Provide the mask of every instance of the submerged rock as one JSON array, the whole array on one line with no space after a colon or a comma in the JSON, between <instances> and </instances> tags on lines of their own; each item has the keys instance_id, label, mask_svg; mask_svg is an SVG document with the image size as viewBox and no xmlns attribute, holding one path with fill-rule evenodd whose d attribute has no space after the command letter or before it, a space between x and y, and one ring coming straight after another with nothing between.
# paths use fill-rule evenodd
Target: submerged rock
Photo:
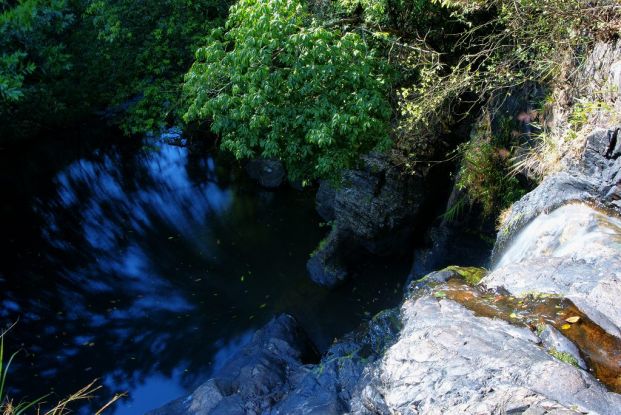
<instances>
[{"instance_id":1,"label":"submerged rock","mask_svg":"<svg viewBox=\"0 0 621 415\"><path fill-rule=\"evenodd\" d=\"M576 345L566 338L560 332L550 325L546 325L542 332L538 334L544 346L549 353L561 353L569 355L581 369L587 369L586 364L581 357L579 350Z\"/></svg>"},{"instance_id":2,"label":"submerged rock","mask_svg":"<svg viewBox=\"0 0 621 415\"><path fill-rule=\"evenodd\" d=\"M282 163L277 160L257 159L248 161L245 167L247 174L254 180L262 186L268 188L276 188L281 186L286 178L286 172Z\"/></svg>"},{"instance_id":3,"label":"submerged rock","mask_svg":"<svg viewBox=\"0 0 621 415\"><path fill-rule=\"evenodd\" d=\"M348 275L347 268L347 264L355 251L355 247L345 233L340 233L333 228L330 233L320 244L318 248L311 256L307 263L306 267L310 278L317 284L329 288L333 288L343 283L346 279Z\"/></svg>"}]
</instances>

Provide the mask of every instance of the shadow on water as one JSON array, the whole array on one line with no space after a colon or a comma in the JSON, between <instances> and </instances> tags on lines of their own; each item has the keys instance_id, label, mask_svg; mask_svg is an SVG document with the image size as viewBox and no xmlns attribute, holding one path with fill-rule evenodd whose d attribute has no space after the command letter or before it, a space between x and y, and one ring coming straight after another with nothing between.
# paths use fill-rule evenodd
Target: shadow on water
<instances>
[{"instance_id":1,"label":"shadow on water","mask_svg":"<svg viewBox=\"0 0 621 415\"><path fill-rule=\"evenodd\" d=\"M355 282L330 293L310 283L304 268L308 256L325 233L314 210L313 193L287 189L269 193L251 184L233 163L221 162L208 152L173 146L157 141L118 140L113 132L96 130L61 139L52 138L44 145L0 150L1 182L4 194L1 211L0 315L5 326L19 318L18 326L10 334L8 349L22 349L9 377L13 396L34 398L52 390L61 397L100 377L103 383L102 400L119 391L128 391L130 396L109 413L120 415L139 414L187 392L251 339L252 333L277 313L288 312L297 317L320 349L382 308L396 305L401 295L400 285L408 272L408 258L364 261Z\"/></svg>"}]
</instances>

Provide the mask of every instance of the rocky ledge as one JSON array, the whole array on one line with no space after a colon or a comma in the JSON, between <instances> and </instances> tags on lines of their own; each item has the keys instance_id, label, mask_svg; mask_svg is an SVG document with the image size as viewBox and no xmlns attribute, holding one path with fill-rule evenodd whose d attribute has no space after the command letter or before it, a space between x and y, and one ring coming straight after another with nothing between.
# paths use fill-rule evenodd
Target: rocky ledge
<instances>
[{"instance_id":1,"label":"rocky ledge","mask_svg":"<svg viewBox=\"0 0 621 415\"><path fill-rule=\"evenodd\" d=\"M318 359L317 354L305 335L291 316L282 315L275 318L255 334L249 344L214 374L213 378L203 384L189 396L181 398L149 413L150 415L213 414L256 414L268 411L275 403L280 401L290 390L289 382L303 367L304 363Z\"/></svg>"},{"instance_id":2,"label":"rocky ledge","mask_svg":"<svg viewBox=\"0 0 621 415\"><path fill-rule=\"evenodd\" d=\"M539 187L516 203L501 228L494 251L495 268L490 272L452 267L413 282L400 309L388 310L374 317L357 331L336 341L318 363L311 358L313 350L293 318L281 315L256 334L254 340L217 375L188 396L150 414L174 414L420 414L507 413L524 414L621 413L621 306L621 220L617 215L620 158L615 151L616 128L596 131L589 136L581 160L566 171L547 178ZM365 200L359 195L347 200ZM390 230L390 222L380 228ZM341 219L342 230L348 225Z\"/></svg>"},{"instance_id":3,"label":"rocky ledge","mask_svg":"<svg viewBox=\"0 0 621 415\"><path fill-rule=\"evenodd\" d=\"M397 342L375 363L366 368L351 402L351 412L368 414L501 413L585 413L618 414L621 410L621 365L620 308L617 301L621 293L621 223L616 212L619 160L613 149L616 128L596 131L589 135L581 161L566 171L549 177L535 190L514 205L502 226L495 249L495 269L476 283L478 291L460 289L454 292L442 285L450 276L445 272L432 274L414 285L401 309L402 328ZM546 308L544 298L553 298L557 302ZM533 303L531 315L527 312L529 303Z\"/></svg>"}]
</instances>

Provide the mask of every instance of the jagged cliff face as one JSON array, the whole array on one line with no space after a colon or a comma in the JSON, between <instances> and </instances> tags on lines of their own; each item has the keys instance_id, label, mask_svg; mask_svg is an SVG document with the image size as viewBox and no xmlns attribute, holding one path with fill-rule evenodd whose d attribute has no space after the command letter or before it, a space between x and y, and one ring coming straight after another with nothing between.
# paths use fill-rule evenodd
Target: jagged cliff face
<instances>
[{"instance_id":1,"label":"jagged cliff face","mask_svg":"<svg viewBox=\"0 0 621 415\"><path fill-rule=\"evenodd\" d=\"M554 173L512 207L501 225L492 259L493 268L484 276L476 270L454 268L436 272L410 285L401 308L379 314L360 330L336 341L318 364L304 359L311 349L291 318L279 317L258 333L251 344L219 374L192 394L153 414L243 414L248 413L293 414L455 414L522 413L526 414L621 413L621 216L621 136L615 120L599 113L594 115ZM612 109L621 107L621 45L598 45L580 77L584 83L571 89L586 97L602 85L619 85L603 97ZM559 129L567 116L559 107L555 121Z\"/></svg>"},{"instance_id":2,"label":"jagged cliff face","mask_svg":"<svg viewBox=\"0 0 621 415\"><path fill-rule=\"evenodd\" d=\"M604 210L605 206L614 207L621 194L611 191L619 180L610 182L608 172L619 171L618 159L610 151L614 130L598 130L588 137L585 153L575 167L547 178L539 187L516 204L502 226L496 248L496 267L478 283L480 293L466 293L463 289L454 296L442 285L430 289L426 281L413 288L401 309L403 326L398 340L378 361L367 368L352 402L352 411L356 413L582 413L618 414L621 410L621 308L617 300L621 297L621 222L615 210ZM573 303L569 311L544 312L543 301L529 313L524 312L533 297L567 299ZM513 303L514 311L503 314L493 302L504 302L508 299L519 299ZM472 301L472 296L494 296L488 309L483 308L484 300ZM447 276L431 275L433 281L446 280ZM569 355L574 357L567 363L558 359Z\"/></svg>"},{"instance_id":3,"label":"jagged cliff face","mask_svg":"<svg viewBox=\"0 0 621 415\"><path fill-rule=\"evenodd\" d=\"M560 93L583 99L598 100L598 106L607 110L588 113L588 123L581 128L574 142L564 147L565 156L537 188L512 206L501 225L492 260L493 268L477 285L476 290L451 288L446 273L434 274L412 288L401 309L403 327L396 341L379 360L366 368L351 402L351 412L368 414L525 413L584 413L621 414L621 307L618 300L621 296L621 141L617 117L621 103L621 45L599 44L587 61L575 85ZM558 139L564 136L563 128L569 117L563 106L567 103L560 101L554 112Z\"/></svg>"}]
</instances>

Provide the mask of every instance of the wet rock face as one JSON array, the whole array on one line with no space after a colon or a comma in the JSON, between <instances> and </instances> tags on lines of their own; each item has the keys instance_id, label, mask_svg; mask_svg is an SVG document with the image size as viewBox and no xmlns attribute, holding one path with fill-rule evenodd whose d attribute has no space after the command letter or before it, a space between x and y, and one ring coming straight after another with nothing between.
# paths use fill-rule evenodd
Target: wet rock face
<instances>
[{"instance_id":1,"label":"wet rock face","mask_svg":"<svg viewBox=\"0 0 621 415\"><path fill-rule=\"evenodd\" d=\"M320 415L334 415L352 412L350 404L363 371L368 364L378 359L396 339L401 326L398 309L389 309L378 314L359 330L348 334L333 344L324 356L319 364L306 367L306 372L297 380L291 392L282 401L275 405L270 414L277 415L315 414Z\"/></svg>"},{"instance_id":2,"label":"wet rock face","mask_svg":"<svg viewBox=\"0 0 621 415\"><path fill-rule=\"evenodd\" d=\"M466 204L466 196L464 192L454 185L444 212L457 211L454 216L444 214L440 223L429 230L427 237L427 243L425 247L414 251L414 259L408 279L408 283L437 270L455 264L466 266L484 267L488 265L495 235L495 225L492 217L488 218L479 211L467 211L468 206L460 207Z\"/></svg>"},{"instance_id":3,"label":"wet rock face","mask_svg":"<svg viewBox=\"0 0 621 415\"><path fill-rule=\"evenodd\" d=\"M561 207L548 214L542 214L520 232L513 240L499 260L498 265L483 281L486 286L492 288L501 287L518 296L533 292L558 294L569 298L580 308L587 312L593 320L613 334L621 335L621 310L618 306L618 300L621 296L621 220L583 204L574 204Z\"/></svg>"},{"instance_id":4,"label":"wet rock face","mask_svg":"<svg viewBox=\"0 0 621 415\"><path fill-rule=\"evenodd\" d=\"M287 315L278 316L256 333L250 343L241 352L236 355L211 379L202 385L189 396L180 399L149 413L150 415L256 414L263 413L271 408L274 403L278 401L290 391L289 379L310 359L317 358L314 349L293 318Z\"/></svg>"},{"instance_id":5,"label":"wet rock face","mask_svg":"<svg viewBox=\"0 0 621 415\"><path fill-rule=\"evenodd\" d=\"M403 328L397 342L389 348L381 360L367 368L352 402L352 412L360 414L421 414L506 413L569 413L590 412L604 414L616 414L621 404L621 396L608 391L589 374L550 356L539 344L539 339L530 329L517 327L501 320L479 317L454 301L424 295L420 298L406 301L402 309Z\"/></svg>"},{"instance_id":6,"label":"wet rock face","mask_svg":"<svg viewBox=\"0 0 621 415\"><path fill-rule=\"evenodd\" d=\"M510 242L519 232L523 228L541 214L548 212L572 202L594 203L614 210L621 211L621 155L617 150L619 146L619 133L617 127L612 127L608 129L598 129L587 137L584 152L579 162L569 166L567 170L547 177L538 187L512 206L509 214L501 224L492 256L492 264L497 263Z\"/></svg>"},{"instance_id":7,"label":"wet rock face","mask_svg":"<svg viewBox=\"0 0 621 415\"><path fill-rule=\"evenodd\" d=\"M276 160L257 159L247 162L245 167L248 175L254 180L262 186L268 188L276 188L282 185L286 178L286 172L284 167L280 161Z\"/></svg>"},{"instance_id":8,"label":"wet rock face","mask_svg":"<svg viewBox=\"0 0 621 415\"><path fill-rule=\"evenodd\" d=\"M292 317L285 315L277 317L256 333L251 343L235 356L212 378L199 387L190 395L149 413L146 415L213 415L256 414L289 415L301 414L334 415L349 412L353 392L365 367L377 359L396 340L400 327L399 309L391 309L382 312L372 318L370 322L334 343L318 363L309 362L309 356L314 358L314 351Z\"/></svg>"},{"instance_id":9,"label":"wet rock face","mask_svg":"<svg viewBox=\"0 0 621 415\"><path fill-rule=\"evenodd\" d=\"M333 224L332 232L310 259L307 266L312 279L323 286L334 287L346 279L348 262L355 260L356 256L367 252L378 255L386 255L406 249L414 231L414 225L424 200L424 185L422 177L403 174L398 168L390 164L386 157L378 155L365 156L363 169L346 171L343 175L342 183L336 187L328 182L321 182L317 195L316 202L317 210L322 217Z\"/></svg>"},{"instance_id":10,"label":"wet rock face","mask_svg":"<svg viewBox=\"0 0 621 415\"><path fill-rule=\"evenodd\" d=\"M316 196L316 209L318 213L326 222L330 222L334 221L335 217L335 204L336 190L333 184L330 181L324 180L320 182L320 184Z\"/></svg>"},{"instance_id":11,"label":"wet rock face","mask_svg":"<svg viewBox=\"0 0 621 415\"><path fill-rule=\"evenodd\" d=\"M337 228L341 231L347 231L353 234L357 241L370 252L376 254L385 254L398 247L410 236L413 230L412 226L422 203L423 195L423 183L421 177L403 174L398 168L391 165L386 158L378 156L368 156L365 160L365 170L345 171L342 186L336 190L335 199L335 220Z\"/></svg>"},{"instance_id":12,"label":"wet rock face","mask_svg":"<svg viewBox=\"0 0 621 415\"><path fill-rule=\"evenodd\" d=\"M489 287L502 287L517 296L531 291L553 293L566 296L612 334L621 334L621 312L616 304L621 292L621 221L612 213L621 211L621 161L617 149L619 145L619 132L617 128L595 130L587 139L582 158L565 172L559 173L545 179L539 187L515 204L500 230L494 252L495 270L482 282ZM596 209L588 205L597 205L611 210L605 211Z\"/></svg>"}]
</instances>

